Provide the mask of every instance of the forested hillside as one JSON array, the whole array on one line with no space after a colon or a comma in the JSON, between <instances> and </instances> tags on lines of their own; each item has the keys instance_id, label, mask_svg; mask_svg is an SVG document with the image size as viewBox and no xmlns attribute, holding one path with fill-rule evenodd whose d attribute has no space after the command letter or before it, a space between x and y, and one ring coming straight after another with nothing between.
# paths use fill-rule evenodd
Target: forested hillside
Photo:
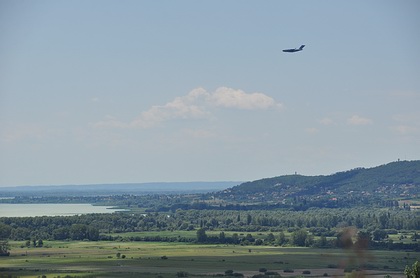
<instances>
[{"instance_id":1,"label":"forested hillside","mask_svg":"<svg viewBox=\"0 0 420 278\"><path fill-rule=\"evenodd\" d=\"M214 194L215 197L226 200L232 200L244 202L279 202L285 204L289 204L301 202L308 203L307 202L324 204L326 206L332 206L336 203L345 200L347 205L363 202L388 202L388 206L398 206L397 201L406 198L416 198L420 192L420 161L398 161L372 168L358 168L325 176L313 176L289 175L263 179L244 183L229 189Z\"/></svg>"}]
</instances>

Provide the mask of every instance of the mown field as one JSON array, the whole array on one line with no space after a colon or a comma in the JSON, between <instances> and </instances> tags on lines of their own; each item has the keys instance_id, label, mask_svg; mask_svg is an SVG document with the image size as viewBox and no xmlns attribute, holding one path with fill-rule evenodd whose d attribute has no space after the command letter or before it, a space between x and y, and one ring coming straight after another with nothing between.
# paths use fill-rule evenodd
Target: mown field
<instances>
[{"instance_id":1,"label":"mown field","mask_svg":"<svg viewBox=\"0 0 420 278\"><path fill-rule=\"evenodd\" d=\"M177 273L183 271L188 272L190 277L212 277L223 274L228 270L244 274L246 278L258 274L259 268L265 268L271 271L275 271L284 276L322 277L326 275L333 277L345 276L361 266L368 271L369 277L383 277L388 274L394 277L404 277L403 272L405 265L411 265L420 258L419 254L413 252L349 250L262 246L218 245L205 245L181 243L136 242L44 241L44 247L32 248L22 247L25 242L11 242L11 256L0 258L0 277L44 277L104 277L177 277ZM310 274L301 274L305 270L310 271Z\"/></svg>"}]
</instances>

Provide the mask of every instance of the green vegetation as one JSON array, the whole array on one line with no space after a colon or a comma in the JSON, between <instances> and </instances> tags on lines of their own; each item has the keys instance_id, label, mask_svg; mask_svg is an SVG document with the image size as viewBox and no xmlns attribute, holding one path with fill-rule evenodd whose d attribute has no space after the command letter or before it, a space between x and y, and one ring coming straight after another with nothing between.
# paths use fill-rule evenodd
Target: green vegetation
<instances>
[{"instance_id":1,"label":"green vegetation","mask_svg":"<svg viewBox=\"0 0 420 278\"><path fill-rule=\"evenodd\" d=\"M171 194L91 196L39 196L35 198L22 196L4 202L75 202L79 201L117 206L130 210L111 214L92 214L73 216L39 217L0 217L0 276L39 277L167 277L209 277L218 276L241 277L255 277L306 276L315 277L364 275L365 271L373 271L375 275L405 275L409 278L417 278L420 247L420 210L416 209L419 204L420 177L420 161L408 162L396 162L370 169L357 169L328 176L306 177L295 175L259 180L210 194Z\"/></svg>"},{"instance_id":2,"label":"green vegetation","mask_svg":"<svg viewBox=\"0 0 420 278\"><path fill-rule=\"evenodd\" d=\"M342 265L349 269L368 269L384 275L397 273L402 274L406 265L412 265L418 253L393 251L372 251L366 252L365 257L361 259L356 252L351 252L340 249L295 248L291 247L256 246L252 247L252 252L248 252L250 247L237 245L211 245L207 244L123 242L44 241L44 248L21 247L25 242L11 242L11 256L3 258L1 262L0 274L12 274L17 276L34 275L46 275L53 278L52 274L63 276L68 275L110 277L135 277L149 277L142 274L150 274L152 278L161 275L165 277L175 277L176 273L187 272L192 277L224 274L226 270L231 270L235 273L244 273L248 276L256 275L262 270L281 273L285 271L320 273L319 277L326 272L331 276L343 273L343 268L328 268L328 264Z\"/></svg>"},{"instance_id":3,"label":"green vegetation","mask_svg":"<svg viewBox=\"0 0 420 278\"><path fill-rule=\"evenodd\" d=\"M305 210L311 207L326 207L333 208L363 206L397 207L401 205L398 201L402 200L402 207L409 209L409 201L420 194L420 161L399 161L368 169L359 168L326 176L310 176L292 175L269 178L244 183L227 190L211 195L221 200L228 200L231 205L233 201L255 208L260 207L269 208L290 207L296 210Z\"/></svg>"},{"instance_id":4,"label":"green vegetation","mask_svg":"<svg viewBox=\"0 0 420 278\"><path fill-rule=\"evenodd\" d=\"M416 278L420 277L420 265L419 261L416 261L412 266L411 268L408 266L407 265L404 272L407 278Z\"/></svg>"}]
</instances>

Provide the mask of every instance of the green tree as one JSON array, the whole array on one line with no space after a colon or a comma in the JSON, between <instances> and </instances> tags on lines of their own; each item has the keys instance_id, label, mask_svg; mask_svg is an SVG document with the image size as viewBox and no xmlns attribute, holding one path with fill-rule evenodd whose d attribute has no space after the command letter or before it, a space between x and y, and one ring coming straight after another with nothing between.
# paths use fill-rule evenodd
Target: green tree
<instances>
[{"instance_id":1,"label":"green tree","mask_svg":"<svg viewBox=\"0 0 420 278\"><path fill-rule=\"evenodd\" d=\"M409 266L406 266L404 273L405 274L407 278L420 278L420 265L419 261L417 261L412 265L411 269Z\"/></svg>"},{"instance_id":2,"label":"green tree","mask_svg":"<svg viewBox=\"0 0 420 278\"><path fill-rule=\"evenodd\" d=\"M249 213L247 216L247 225L250 225L252 221L252 217Z\"/></svg>"},{"instance_id":3,"label":"green tree","mask_svg":"<svg viewBox=\"0 0 420 278\"><path fill-rule=\"evenodd\" d=\"M270 233L266 236L265 241L270 242L274 242L275 240L275 235L274 237L273 233Z\"/></svg>"},{"instance_id":4,"label":"green tree","mask_svg":"<svg viewBox=\"0 0 420 278\"><path fill-rule=\"evenodd\" d=\"M244 237L243 241L251 242L255 242L255 240L252 235L253 234L247 234L245 238Z\"/></svg>"},{"instance_id":5,"label":"green tree","mask_svg":"<svg viewBox=\"0 0 420 278\"><path fill-rule=\"evenodd\" d=\"M88 231L87 225L83 224L73 224L70 229L70 235L71 239L76 240L82 240L86 238L87 238L87 229Z\"/></svg>"},{"instance_id":6,"label":"green tree","mask_svg":"<svg viewBox=\"0 0 420 278\"><path fill-rule=\"evenodd\" d=\"M219 238L220 243L225 243L226 241L226 237L224 232L222 231L221 233L220 231Z\"/></svg>"},{"instance_id":7,"label":"green tree","mask_svg":"<svg viewBox=\"0 0 420 278\"><path fill-rule=\"evenodd\" d=\"M285 244L286 242L286 237L283 231L281 231L279 235L278 244L281 245Z\"/></svg>"},{"instance_id":8,"label":"green tree","mask_svg":"<svg viewBox=\"0 0 420 278\"><path fill-rule=\"evenodd\" d=\"M327 245L327 239L325 235L322 235L318 241L317 242L317 246L320 247L326 247Z\"/></svg>"},{"instance_id":9,"label":"green tree","mask_svg":"<svg viewBox=\"0 0 420 278\"><path fill-rule=\"evenodd\" d=\"M12 230L12 227L8 225L1 223L0 224L0 238L9 238L11 234Z\"/></svg>"},{"instance_id":10,"label":"green tree","mask_svg":"<svg viewBox=\"0 0 420 278\"><path fill-rule=\"evenodd\" d=\"M10 248L9 244L7 240L1 240L0 243L0 256L9 256L10 254L11 253L7 250L10 250Z\"/></svg>"},{"instance_id":11,"label":"green tree","mask_svg":"<svg viewBox=\"0 0 420 278\"><path fill-rule=\"evenodd\" d=\"M232 236L232 243L234 244L238 244L240 240L239 239L239 235L236 233L235 232Z\"/></svg>"},{"instance_id":12,"label":"green tree","mask_svg":"<svg viewBox=\"0 0 420 278\"><path fill-rule=\"evenodd\" d=\"M368 249L369 246L371 241L371 236L370 232L366 231L359 231L357 235L357 239L356 243L355 243L358 249L364 249L364 250Z\"/></svg>"},{"instance_id":13,"label":"green tree","mask_svg":"<svg viewBox=\"0 0 420 278\"><path fill-rule=\"evenodd\" d=\"M308 236L308 232L304 229L301 229L292 233L292 241L294 245L299 246L305 246L306 244L306 240Z\"/></svg>"},{"instance_id":14,"label":"green tree","mask_svg":"<svg viewBox=\"0 0 420 278\"><path fill-rule=\"evenodd\" d=\"M69 238L70 236L70 232L69 228L65 227L61 227L53 230L53 234L52 234L54 239L57 240L64 240Z\"/></svg>"},{"instance_id":15,"label":"green tree","mask_svg":"<svg viewBox=\"0 0 420 278\"><path fill-rule=\"evenodd\" d=\"M207 237L206 230L203 228L201 228L197 230L196 234L197 242L202 243L206 242L207 241Z\"/></svg>"},{"instance_id":16,"label":"green tree","mask_svg":"<svg viewBox=\"0 0 420 278\"><path fill-rule=\"evenodd\" d=\"M387 237L387 233L386 231L381 229L378 229L373 232L373 238L375 241L379 241L385 239Z\"/></svg>"},{"instance_id":17,"label":"green tree","mask_svg":"<svg viewBox=\"0 0 420 278\"><path fill-rule=\"evenodd\" d=\"M388 214L384 213L382 213L379 217L379 222L381 226L382 229L388 228L389 217Z\"/></svg>"},{"instance_id":18,"label":"green tree","mask_svg":"<svg viewBox=\"0 0 420 278\"><path fill-rule=\"evenodd\" d=\"M308 247L313 245L314 241L314 236L310 234L307 234L305 241L305 246L309 246Z\"/></svg>"},{"instance_id":19,"label":"green tree","mask_svg":"<svg viewBox=\"0 0 420 278\"><path fill-rule=\"evenodd\" d=\"M94 241L97 241L99 238L99 230L97 228L90 226L89 226L87 230L87 239Z\"/></svg>"}]
</instances>

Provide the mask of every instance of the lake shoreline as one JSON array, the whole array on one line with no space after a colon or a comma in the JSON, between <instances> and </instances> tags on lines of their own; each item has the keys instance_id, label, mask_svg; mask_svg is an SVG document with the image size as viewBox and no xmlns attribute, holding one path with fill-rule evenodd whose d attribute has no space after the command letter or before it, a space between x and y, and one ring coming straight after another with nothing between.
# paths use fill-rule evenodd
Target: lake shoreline
<instances>
[{"instance_id":1,"label":"lake shoreline","mask_svg":"<svg viewBox=\"0 0 420 278\"><path fill-rule=\"evenodd\" d=\"M82 204L71 204L50 203L46 204L0 204L0 217L30 217L53 216L70 216L87 214L98 213L113 213L128 210L117 208L114 206L101 206L84 203Z\"/></svg>"}]
</instances>

